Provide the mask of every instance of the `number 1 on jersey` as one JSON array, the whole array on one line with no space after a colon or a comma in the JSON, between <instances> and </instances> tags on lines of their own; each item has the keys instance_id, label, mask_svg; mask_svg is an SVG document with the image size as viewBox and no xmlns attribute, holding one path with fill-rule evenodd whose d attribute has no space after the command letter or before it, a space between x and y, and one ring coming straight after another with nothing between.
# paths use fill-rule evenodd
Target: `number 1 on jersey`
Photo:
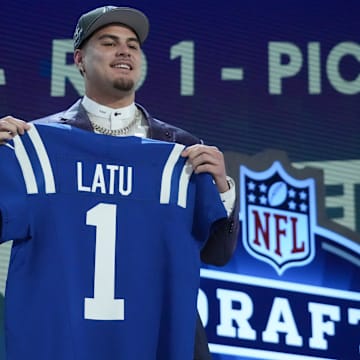
<instances>
[{"instance_id":1,"label":"number 1 on jersey","mask_svg":"<svg viewBox=\"0 0 360 360\"><path fill-rule=\"evenodd\" d=\"M115 258L116 236L116 205L111 204L100 203L86 212L86 224L96 227L95 267L94 272L94 298L85 298L84 305L84 315L85 319L100 320L124 320L124 299L115 299Z\"/></svg>"}]
</instances>

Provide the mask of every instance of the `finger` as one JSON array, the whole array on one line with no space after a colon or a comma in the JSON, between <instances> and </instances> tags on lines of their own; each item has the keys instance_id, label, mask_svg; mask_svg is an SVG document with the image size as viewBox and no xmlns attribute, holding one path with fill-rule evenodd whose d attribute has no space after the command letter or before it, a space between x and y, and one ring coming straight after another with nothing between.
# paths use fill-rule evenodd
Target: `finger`
<instances>
[{"instance_id":1,"label":"finger","mask_svg":"<svg viewBox=\"0 0 360 360\"><path fill-rule=\"evenodd\" d=\"M18 134L22 135L27 130L30 128L30 125L24 121L19 119L14 118L10 116L6 116L8 117L1 118L0 121L0 131L3 132L10 132L15 135Z\"/></svg>"},{"instance_id":2,"label":"finger","mask_svg":"<svg viewBox=\"0 0 360 360\"><path fill-rule=\"evenodd\" d=\"M193 167L195 171L197 171L199 166L206 165L211 166L215 168L220 165L219 161L215 157L205 153L200 153L202 154L199 154L194 157L189 157L188 160L191 164Z\"/></svg>"},{"instance_id":3,"label":"finger","mask_svg":"<svg viewBox=\"0 0 360 360\"><path fill-rule=\"evenodd\" d=\"M5 132L0 132L0 144L2 145L6 143L7 141L11 140L14 136L15 135L9 132L7 132L3 131Z\"/></svg>"},{"instance_id":4,"label":"finger","mask_svg":"<svg viewBox=\"0 0 360 360\"><path fill-rule=\"evenodd\" d=\"M210 156L214 157L218 157L222 155L222 154L217 147L198 144L194 145L186 148L182 153L182 157L187 157L192 160L193 159L200 156L207 154Z\"/></svg>"}]
</instances>

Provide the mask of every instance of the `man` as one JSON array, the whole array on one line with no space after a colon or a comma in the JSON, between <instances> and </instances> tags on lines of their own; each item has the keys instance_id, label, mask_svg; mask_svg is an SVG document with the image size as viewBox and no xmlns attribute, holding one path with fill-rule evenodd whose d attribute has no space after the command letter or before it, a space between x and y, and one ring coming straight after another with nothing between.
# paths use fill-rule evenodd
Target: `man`
<instances>
[{"instance_id":1,"label":"man","mask_svg":"<svg viewBox=\"0 0 360 360\"><path fill-rule=\"evenodd\" d=\"M221 266L229 260L236 246L238 231L237 206L233 181L227 176L223 154L216 147L204 145L200 139L185 131L153 118L145 108L135 102L135 88L141 74L141 46L147 38L149 27L148 18L141 12L133 8L105 6L86 13L80 17L74 33L74 61L83 77L85 85L85 96L66 110L35 121L37 123L63 123L86 130L114 136L132 135L182 144L187 146L182 154L192 165L195 173L210 173L220 193L229 217L216 223L206 244L201 253L201 258L205 263ZM0 143L4 143L17 134L23 134L30 126L21 120L8 116L0 119ZM206 360L211 358L204 329L198 316L195 341L194 358Z\"/></svg>"}]
</instances>

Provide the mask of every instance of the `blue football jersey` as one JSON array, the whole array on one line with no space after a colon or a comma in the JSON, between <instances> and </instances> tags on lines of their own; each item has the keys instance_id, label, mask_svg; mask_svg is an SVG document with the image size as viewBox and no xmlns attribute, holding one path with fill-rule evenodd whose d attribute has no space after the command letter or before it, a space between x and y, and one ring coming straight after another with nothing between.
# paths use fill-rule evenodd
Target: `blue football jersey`
<instances>
[{"instance_id":1,"label":"blue football jersey","mask_svg":"<svg viewBox=\"0 0 360 360\"><path fill-rule=\"evenodd\" d=\"M5 314L7 357L11 360L35 359L40 360L153 360L177 360L192 359L196 318L196 306L200 275L200 251L208 237L211 226L216 220L226 217L226 212L210 174L195 175L185 158L181 157L183 145L134 137L114 137L96 134L63 125L32 125L29 131L0 148L0 210L2 219L0 241L14 240L7 281Z\"/></svg>"}]
</instances>

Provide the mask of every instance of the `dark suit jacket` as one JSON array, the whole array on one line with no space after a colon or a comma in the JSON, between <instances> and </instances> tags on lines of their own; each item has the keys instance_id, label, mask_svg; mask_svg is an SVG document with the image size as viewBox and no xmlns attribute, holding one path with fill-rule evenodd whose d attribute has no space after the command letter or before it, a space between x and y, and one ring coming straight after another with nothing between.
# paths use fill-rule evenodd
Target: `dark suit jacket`
<instances>
[{"instance_id":1,"label":"dark suit jacket","mask_svg":"<svg viewBox=\"0 0 360 360\"><path fill-rule=\"evenodd\" d=\"M214 224L209 238L201 253L201 260L206 263L218 266L224 265L228 262L236 247L239 225L237 218L238 210L238 202L236 202L235 209L229 218L221 220ZM135 105L142 111L149 125L149 132L148 137L154 139L165 141L179 143L188 146L198 143L202 143L201 140L188 132L154 118L147 112L145 108L138 104ZM86 112L81 103L81 98L68 109L62 112L57 113L34 121L36 123L50 123L57 122L66 124L90 131L94 131ZM205 330L198 314L197 318L194 353L194 360L206 360L211 359Z\"/></svg>"}]
</instances>

